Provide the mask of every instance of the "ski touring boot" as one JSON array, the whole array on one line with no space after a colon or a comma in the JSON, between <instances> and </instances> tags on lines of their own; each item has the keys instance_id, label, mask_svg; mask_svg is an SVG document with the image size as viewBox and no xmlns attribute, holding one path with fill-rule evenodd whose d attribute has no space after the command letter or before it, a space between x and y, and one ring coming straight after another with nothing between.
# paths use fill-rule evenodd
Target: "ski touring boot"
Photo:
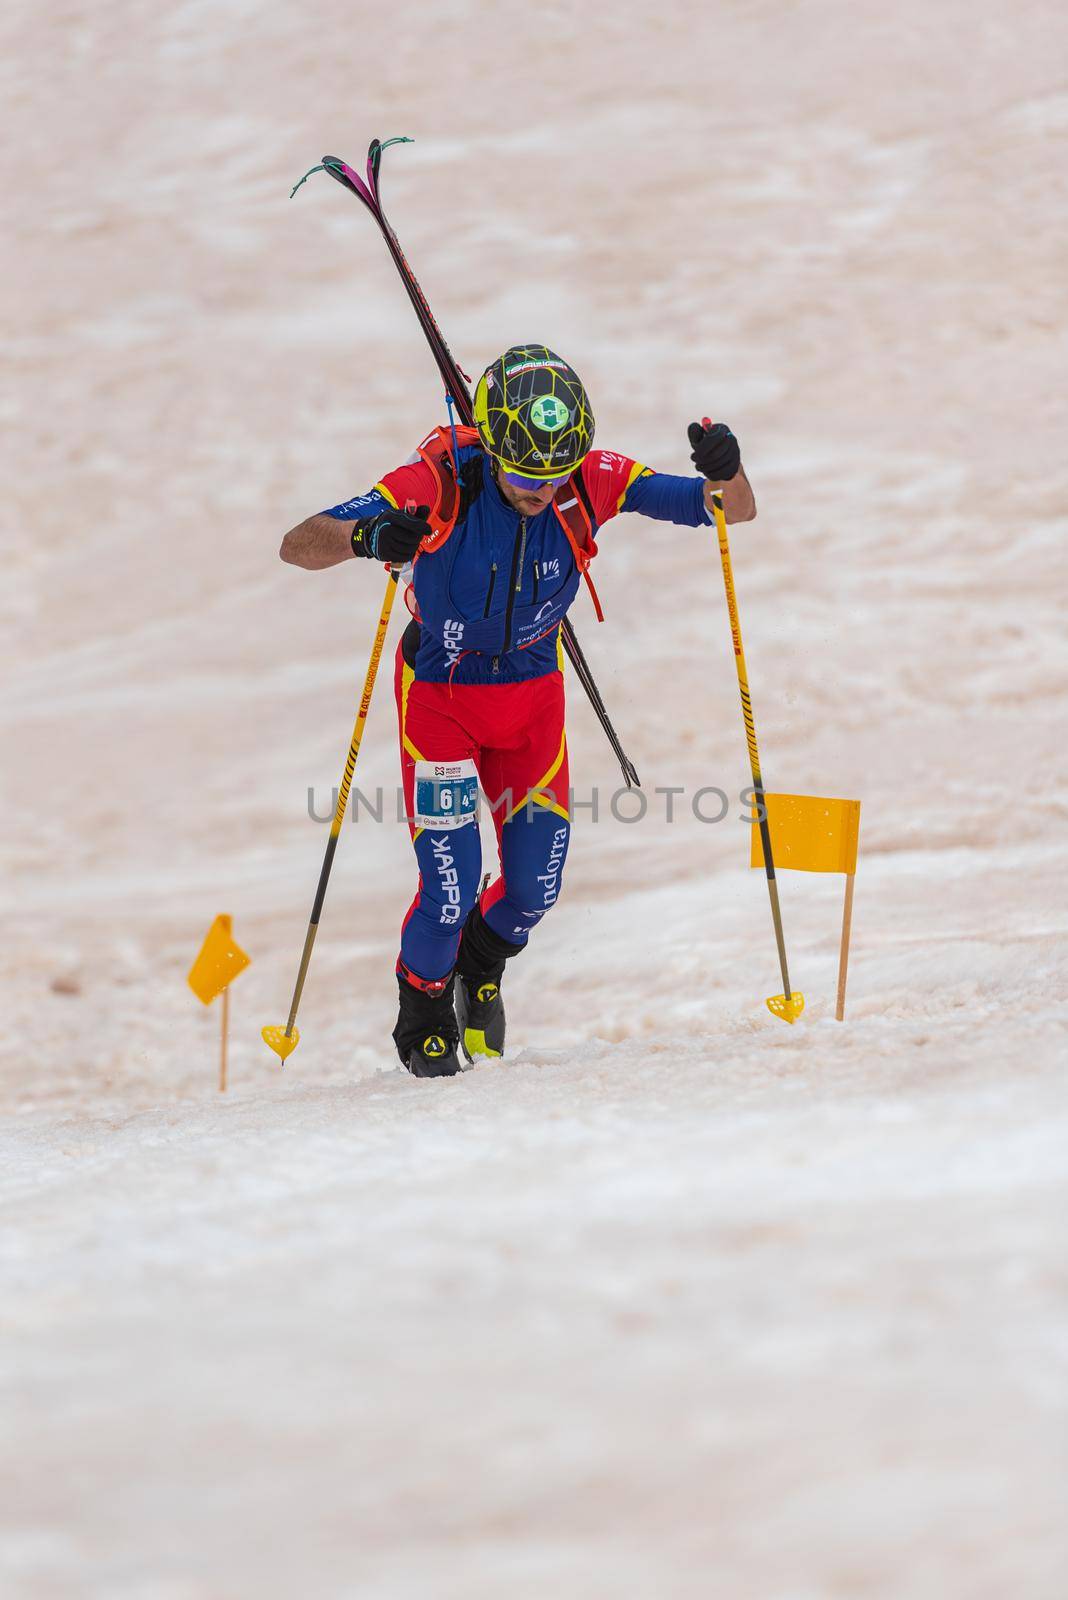
<instances>
[{"instance_id":1,"label":"ski touring boot","mask_svg":"<svg viewBox=\"0 0 1068 1600\"><path fill-rule=\"evenodd\" d=\"M510 943L490 929L477 903L465 923L457 959L455 991L455 1003L460 1045L468 1062L503 1056L505 1041L505 1011L500 987L506 960L518 953L523 947Z\"/></svg>"},{"instance_id":2,"label":"ski touring boot","mask_svg":"<svg viewBox=\"0 0 1068 1600\"><path fill-rule=\"evenodd\" d=\"M392 1036L402 1063L413 1076L423 1078L454 1076L463 1069L457 1051L459 1037L454 1005L454 973L439 982L427 983L398 964L399 1016Z\"/></svg>"},{"instance_id":3,"label":"ski touring boot","mask_svg":"<svg viewBox=\"0 0 1068 1600\"><path fill-rule=\"evenodd\" d=\"M460 1031L460 1044L467 1061L472 1064L476 1059L499 1057L503 1054L505 1035L505 1013L498 980L487 977L470 985L462 978L458 980L455 991L456 1013Z\"/></svg>"}]
</instances>

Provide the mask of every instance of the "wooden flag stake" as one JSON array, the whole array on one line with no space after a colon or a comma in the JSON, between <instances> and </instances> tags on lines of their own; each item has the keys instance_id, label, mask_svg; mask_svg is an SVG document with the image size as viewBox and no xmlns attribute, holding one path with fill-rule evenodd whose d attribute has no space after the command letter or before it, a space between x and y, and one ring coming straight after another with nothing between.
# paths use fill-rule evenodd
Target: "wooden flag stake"
<instances>
[{"instance_id":1,"label":"wooden flag stake","mask_svg":"<svg viewBox=\"0 0 1068 1600\"><path fill-rule=\"evenodd\" d=\"M225 1092L227 1088L229 1013L229 984L250 962L248 955L232 938L232 918L225 913L215 918L188 975L188 985L203 1005L210 1005L221 993L219 1092Z\"/></svg>"},{"instance_id":2,"label":"wooden flag stake","mask_svg":"<svg viewBox=\"0 0 1068 1600\"><path fill-rule=\"evenodd\" d=\"M219 1092L226 1092L227 1086L227 1061L229 1018L229 985L222 992L221 1019L221 1043Z\"/></svg>"},{"instance_id":3,"label":"wooden flag stake","mask_svg":"<svg viewBox=\"0 0 1068 1600\"><path fill-rule=\"evenodd\" d=\"M844 1021L846 986L852 915L855 874L851 873L846 875L846 879L837 990L836 1020Z\"/></svg>"}]
</instances>

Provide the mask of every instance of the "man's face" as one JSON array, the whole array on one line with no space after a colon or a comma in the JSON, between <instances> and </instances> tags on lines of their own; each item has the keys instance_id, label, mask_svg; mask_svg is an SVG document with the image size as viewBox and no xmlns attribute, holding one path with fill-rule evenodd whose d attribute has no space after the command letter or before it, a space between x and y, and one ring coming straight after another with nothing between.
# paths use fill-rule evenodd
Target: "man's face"
<instances>
[{"instance_id":1,"label":"man's face","mask_svg":"<svg viewBox=\"0 0 1068 1600\"><path fill-rule=\"evenodd\" d=\"M510 483L498 464L495 464L495 476L498 487L503 497L521 516L532 517L545 510L551 503L558 486L556 482L549 482L536 489L528 486L520 488Z\"/></svg>"}]
</instances>

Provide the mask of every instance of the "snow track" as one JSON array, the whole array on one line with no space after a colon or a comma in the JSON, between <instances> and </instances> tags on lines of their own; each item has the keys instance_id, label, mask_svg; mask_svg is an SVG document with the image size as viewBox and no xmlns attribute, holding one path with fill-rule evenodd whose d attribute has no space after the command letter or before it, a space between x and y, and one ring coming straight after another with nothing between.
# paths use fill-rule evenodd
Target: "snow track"
<instances>
[{"instance_id":1,"label":"snow track","mask_svg":"<svg viewBox=\"0 0 1068 1600\"><path fill-rule=\"evenodd\" d=\"M878 1030L885 1053L875 1080L828 1021L785 1050L772 1035L657 1051L636 1043L537 1053L442 1084L418 1084L393 1069L327 1088L281 1078L227 1098L129 1114L28 1117L7 1138L7 1342L20 1350L18 1385L5 1401L15 1459L33 1465L10 1486L4 1511L23 1535L8 1546L9 1580L36 1576L42 1592L408 1594L707 1594L710 1572L734 1592L884 1595L1054 1593L1064 1355L1049 1322L1061 1238L1054 1211L1065 1147L1046 1072L1024 1072L1010 1087L997 1062L931 1071L910 1057L905 1026Z\"/></svg>"}]
</instances>

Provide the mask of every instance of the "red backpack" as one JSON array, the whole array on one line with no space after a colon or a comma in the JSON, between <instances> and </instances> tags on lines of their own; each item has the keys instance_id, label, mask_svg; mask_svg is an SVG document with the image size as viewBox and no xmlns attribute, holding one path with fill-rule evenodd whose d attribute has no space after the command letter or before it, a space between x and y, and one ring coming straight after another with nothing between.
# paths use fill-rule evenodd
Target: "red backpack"
<instances>
[{"instance_id":1,"label":"red backpack","mask_svg":"<svg viewBox=\"0 0 1068 1600\"><path fill-rule=\"evenodd\" d=\"M435 496L428 518L433 531L421 546L419 554L432 552L441 548L454 530L461 508L461 490L452 451L453 429L443 425L435 428L418 446L419 457L432 469L436 482ZM571 547L577 566L589 589L598 620L605 620L589 570L590 563L597 553L593 507L578 467L556 492L552 506ZM481 443L477 428L464 426L454 429L457 448Z\"/></svg>"}]
</instances>

